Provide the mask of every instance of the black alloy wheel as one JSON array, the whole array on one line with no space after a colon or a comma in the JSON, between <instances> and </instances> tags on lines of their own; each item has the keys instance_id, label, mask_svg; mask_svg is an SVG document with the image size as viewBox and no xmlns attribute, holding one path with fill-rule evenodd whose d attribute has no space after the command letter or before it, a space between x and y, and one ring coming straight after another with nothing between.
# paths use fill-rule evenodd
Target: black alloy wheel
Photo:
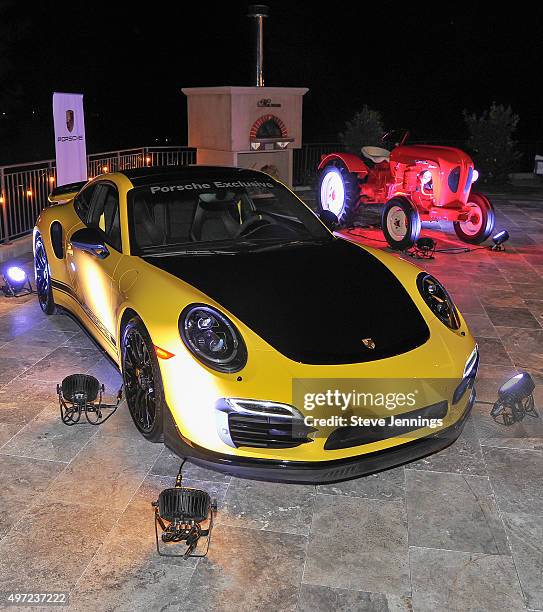
<instances>
[{"instance_id":1,"label":"black alloy wheel","mask_svg":"<svg viewBox=\"0 0 543 612\"><path fill-rule=\"evenodd\" d=\"M37 234L35 242L34 257L35 276L36 288L39 304L43 312L49 315L55 313L55 306L52 291L50 272L47 256L41 235Z\"/></svg>"},{"instance_id":2,"label":"black alloy wheel","mask_svg":"<svg viewBox=\"0 0 543 612\"><path fill-rule=\"evenodd\" d=\"M123 330L122 339L122 366L125 396L130 413L136 427L145 438L153 442L161 442L163 438L163 424L162 420L164 401L164 397L160 371L153 343L145 327L139 318L132 318Z\"/></svg>"}]
</instances>

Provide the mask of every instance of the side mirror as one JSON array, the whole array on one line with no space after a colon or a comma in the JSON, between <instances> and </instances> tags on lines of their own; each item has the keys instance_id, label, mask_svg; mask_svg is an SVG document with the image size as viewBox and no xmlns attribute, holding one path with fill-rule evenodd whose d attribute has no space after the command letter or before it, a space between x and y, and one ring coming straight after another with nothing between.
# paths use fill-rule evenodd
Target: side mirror
<instances>
[{"instance_id":1,"label":"side mirror","mask_svg":"<svg viewBox=\"0 0 543 612\"><path fill-rule=\"evenodd\" d=\"M103 259L109 256L109 251L106 246L102 234L96 229L87 227L77 231L70 237L70 242L73 247L90 254L98 258Z\"/></svg>"},{"instance_id":2,"label":"side mirror","mask_svg":"<svg viewBox=\"0 0 543 612\"><path fill-rule=\"evenodd\" d=\"M334 213L329 210L324 210L319 214L319 218L324 225L331 231L333 231L339 226L339 221L337 217Z\"/></svg>"}]
</instances>

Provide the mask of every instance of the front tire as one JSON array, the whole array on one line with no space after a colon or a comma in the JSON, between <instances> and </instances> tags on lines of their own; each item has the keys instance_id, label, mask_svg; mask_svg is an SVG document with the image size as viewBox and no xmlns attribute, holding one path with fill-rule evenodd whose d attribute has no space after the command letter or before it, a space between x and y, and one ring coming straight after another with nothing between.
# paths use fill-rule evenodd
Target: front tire
<instances>
[{"instance_id":1,"label":"front tire","mask_svg":"<svg viewBox=\"0 0 543 612\"><path fill-rule=\"evenodd\" d=\"M55 310L55 304L53 296L50 272L46 251L41 235L37 233L34 246L34 262L36 289L39 304L43 312L48 315L54 314Z\"/></svg>"},{"instance_id":2,"label":"front tire","mask_svg":"<svg viewBox=\"0 0 543 612\"><path fill-rule=\"evenodd\" d=\"M494 229L495 221L495 215L493 207L490 201L484 195L477 193L471 193L468 199L467 206L471 209L476 218L461 222L457 221L453 222L454 229L457 236L464 242L472 244L479 244L488 238Z\"/></svg>"},{"instance_id":3,"label":"front tire","mask_svg":"<svg viewBox=\"0 0 543 612\"><path fill-rule=\"evenodd\" d=\"M339 160L334 160L323 168L319 173L317 194L319 211L328 210L335 214L339 221L340 225L347 226L351 224L353 220L359 204L360 194L360 188L357 174L349 172L346 166Z\"/></svg>"},{"instance_id":4,"label":"front tire","mask_svg":"<svg viewBox=\"0 0 543 612\"><path fill-rule=\"evenodd\" d=\"M147 330L139 318L133 317L123 329L121 345L122 357L122 370L125 396L130 413L136 427L143 437L152 442L163 442L163 416L166 409L162 380L159 365L154 346Z\"/></svg>"},{"instance_id":5,"label":"front tire","mask_svg":"<svg viewBox=\"0 0 543 612\"><path fill-rule=\"evenodd\" d=\"M421 223L419 213L409 200L403 197L394 197L385 204L382 214L382 229L386 239L391 248L398 250L404 250L412 247L420 235L421 227Z\"/></svg>"}]
</instances>

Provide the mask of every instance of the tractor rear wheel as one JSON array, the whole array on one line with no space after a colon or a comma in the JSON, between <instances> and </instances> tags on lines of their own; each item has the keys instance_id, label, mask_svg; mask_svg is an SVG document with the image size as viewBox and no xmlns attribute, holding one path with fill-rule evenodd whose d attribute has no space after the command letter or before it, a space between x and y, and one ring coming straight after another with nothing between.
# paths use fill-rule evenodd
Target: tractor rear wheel
<instances>
[{"instance_id":1,"label":"tractor rear wheel","mask_svg":"<svg viewBox=\"0 0 543 612\"><path fill-rule=\"evenodd\" d=\"M494 229L495 221L495 215L493 207L490 201L484 195L477 193L471 193L468 199L467 206L471 209L473 214L471 218L464 222L458 221L453 222L454 229L457 236L466 243L477 244L481 243L488 238Z\"/></svg>"},{"instance_id":2,"label":"tractor rear wheel","mask_svg":"<svg viewBox=\"0 0 543 612\"><path fill-rule=\"evenodd\" d=\"M394 197L385 204L382 214L382 229L386 239L392 249L399 250L404 250L413 246L419 236L421 228L421 223L419 214L414 206L407 198L401 197Z\"/></svg>"},{"instance_id":3,"label":"tractor rear wheel","mask_svg":"<svg viewBox=\"0 0 543 612\"><path fill-rule=\"evenodd\" d=\"M359 206L360 191L357 173L350 173L342 161L338 160L334 160L325 166L320 172L318 178L318 192L317 194L319 211L328 210L335 214L341 226L349 226L353 221L355 212Z\"/></svg>"}]
</instances>

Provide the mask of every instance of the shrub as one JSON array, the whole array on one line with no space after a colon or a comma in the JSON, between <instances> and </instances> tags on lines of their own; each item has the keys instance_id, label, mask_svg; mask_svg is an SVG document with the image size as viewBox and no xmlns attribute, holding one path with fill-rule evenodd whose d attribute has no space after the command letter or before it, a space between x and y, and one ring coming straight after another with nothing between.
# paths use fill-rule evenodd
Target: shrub
<instances>
[{"instance_id":1,"label":"shrub","mask_svg":"<svg viewBox=\"0 0 543 612\"><path fill-rule=\"evenodd\" d=\"M509 173L515 170L521 156L517 149L517 142L512 138L519 121L519 116L513 112L511 106L498 105L494 101L489 110L485 111L479 116L463 111L464 118L469 134L467 146L473 156L476 167L481 172L481 180L488 182L502 182L507 181Z\"/></svg>"},{"instance_id":2,"label":"shrub","mask_svg":"<svg viewBox=\"0 0 543 612\"><path fill-rule=\"evenodd\" d=\"M381 139L385 131L383 126L383 122L381 113L370 108L365 104L360 111L359 110L351 120L346 122L344 131L339 134L339 139L348 152L359 153L362 146L383 146Z\"/></svg>"}]
</instances>

